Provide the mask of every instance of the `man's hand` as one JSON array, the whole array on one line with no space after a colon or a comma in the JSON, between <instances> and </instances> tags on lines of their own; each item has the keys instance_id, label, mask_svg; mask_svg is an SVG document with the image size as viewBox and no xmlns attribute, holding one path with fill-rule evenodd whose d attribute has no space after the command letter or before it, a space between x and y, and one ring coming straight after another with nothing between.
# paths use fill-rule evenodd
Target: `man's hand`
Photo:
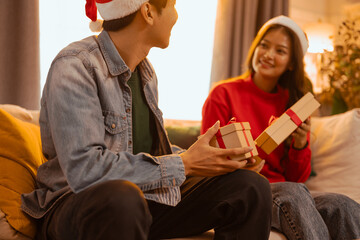
<instances>
[{"instance_id":1,"label":"man's hand","mask_svg":"<svg viewBox=\"0 0 360 240\"><path fill-rule=\"evenodd\" d=\"M311 129L311 125L310 118L308 118L292 133L293 139L294 137L294 143L293 147L297 149L301 149L304 148L307 142L307 134L310 130Z\"/></svg>"},{"instance_id":2,"label":"man's hand","mask_svg":"<svg viewBox=\"0 0 360 240\"><path fill-rule=\"evenodd\" d=\"M216 176L231 172L244 167L248 162L248 160L251 162L254 160L245 159L239 161L229 160L227 156L234 155L242 155L252 150L252 148L250 147L227 149L218 148L210 146L209 143L218 130L220 125L219 121L218 121L187 150L180 155L183 161L185 168L185 174L195 176Z\"/></svg>"}]
</instances>

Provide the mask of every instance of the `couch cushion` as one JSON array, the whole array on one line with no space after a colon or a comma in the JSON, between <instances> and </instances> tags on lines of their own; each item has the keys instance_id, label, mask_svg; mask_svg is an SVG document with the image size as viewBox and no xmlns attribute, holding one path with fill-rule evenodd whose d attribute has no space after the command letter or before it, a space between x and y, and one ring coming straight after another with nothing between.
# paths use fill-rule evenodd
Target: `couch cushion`
<instances>
[{"instance_id":1,"label":"couch cushion","mask_svg":"<svg viewBox=\"0 0 360 240\"><path fill-rule=\"evenodd\" d=\"M189 148L197 139L200 134L200 128L201 122L198 120L188 120L168 119L164 119L164 123L169 139L171 143L185 149Z\"/></svg>"},{"instance_id":2,"label":"couch cushion","mask_svg":"<svg viewBox=\"0 0 360 240\"><path fill-rule=\"evenodd\" d=\"M46 160L42 154L40 132L39 126L19 120L3 110L0 109L0 163L1 167L0 176L0 210L4 213L9 224L16 230L29 237L34 237L36 228L35 223L25 214L20 210L21 200L21 194L31 192L35 187L35 179L37 168Z\"/></svg>"},{"instance_id":3,"label":"couch cushion","mask_svg":"<svg viewBox=\"0 0 360 240\"><path fill-rule=\"evenodd\" d=\"M7 221L4 213L0 210L0 239L5 240L31 240L31 238L27 237L19 232L15 230L11 227Z\"/></svg>"},{"instance_id":4,"label":"couch cushion","mask_svg":"<svg viewBox=\"0 0 360 240\"><path fill-rule=\"evenodd\" d=\"M179 126L173 125L175 126L166 126L166 130L168 134L169 139L171 143L180 147L184 149L188 149L197 139L197 138L200 134L200 125L198 126Z\"/></svg>"},{"instance_id":5,"label":"couch cushion","mask_svg":"<svg viewBox=\"0 0 360 240\"><path fill-rule=\"evenodd\" d=\"M308 179L306 184L310 190L342 193L350 197L360 203L360 150L360 107L345 113L326 117L312 117L311 141L312 159L313 167L317 175Z\"/></svg>"},{"instance_id":6,"label":"couch cushion","mask_svg":"<svg viewBox=\"0 0 360 240\"><path fill-rule=\"evenodd\" d=\"M0 109L2 109L9 113L18 119L28 122L38 125L39 125L39 111L37 110L29 110L24 108L17 105L9 104L0 104Z\"/></svg>"}]
</instances>

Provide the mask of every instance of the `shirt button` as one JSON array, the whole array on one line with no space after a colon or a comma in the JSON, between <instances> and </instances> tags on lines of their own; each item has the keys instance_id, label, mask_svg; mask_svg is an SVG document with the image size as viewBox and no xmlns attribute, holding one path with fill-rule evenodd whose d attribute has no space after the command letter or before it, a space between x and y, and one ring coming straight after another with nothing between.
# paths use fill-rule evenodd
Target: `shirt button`
<instances>
[{"instance_id":1,"label":"shirt button","mask_svg":"<svg viewBox=\"0 0 360 240\"><path fill-rule=\"evenodd\" d=\"M116 126L114 122L111 126L112 129L115 129Z\"/></svg>"},{"instance_id":2,"label":"shirt button","mask_svg":"<svg viewBox=\"0 0 360 240\"><path fill-rule=\"evenodd\" d=\"M130 113L130 108L126 109L126 112L129 113Z\"/></svg>"},{"instance_id":3,"label":"shirt button","mask_svg":"<svg viewBox=\"0 0 360 240\"><path fill-rule=\"evenodd\" d=\"M132 141L128 141L128 144L131 145L132 143Z\"/></svg>"}]
</instances>

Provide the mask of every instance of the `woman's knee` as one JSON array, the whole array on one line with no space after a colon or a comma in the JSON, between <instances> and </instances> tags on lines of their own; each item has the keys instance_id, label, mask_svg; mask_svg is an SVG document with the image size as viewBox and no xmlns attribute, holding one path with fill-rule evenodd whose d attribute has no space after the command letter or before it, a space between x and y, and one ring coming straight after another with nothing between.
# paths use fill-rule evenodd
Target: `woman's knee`
<instances>
[{"instance_id":1,"label":"woman's knee","mask_svg":"<svg viewBox=\"0 0 360 240\"><path fill-rule=\"evenodd\" d=\"M346 206L353 201L348 197L344 195L336 193L320 192L312 192L313 197L316 203L320 205L325 205L329 204L332 205L336 205L340 207Z\"/></svg>"},{"instance_id":2,"label":"woman's knee","mask_svg":"<svg viewBox=\"0 0 360 240\"><path fill-rule=\"evenodd\" d=\"M319 212L323 215L331 215L335 216L336 215L339 217L344 216L351 215L355 212L359 212L360 210L360 205L356 202L350 198L344 195L335 193L325 193L315 192L317 193L313 193L314 200L316 204L316 206Z\"/></svg>"},{"instance_id":3,"label":"woman's knee","mask_svg":"<svg viewBox=\"0 0 360 240\"><path fill-rule=\"evenodd\" d=\"M271 188L273 199L280 199L283 201L292 201L290 202L297 201L313 201L313 200L309 191L305 185L301 183L289 182L279 182L277 183L271 183Z\"/></svg>"}]
</instances>

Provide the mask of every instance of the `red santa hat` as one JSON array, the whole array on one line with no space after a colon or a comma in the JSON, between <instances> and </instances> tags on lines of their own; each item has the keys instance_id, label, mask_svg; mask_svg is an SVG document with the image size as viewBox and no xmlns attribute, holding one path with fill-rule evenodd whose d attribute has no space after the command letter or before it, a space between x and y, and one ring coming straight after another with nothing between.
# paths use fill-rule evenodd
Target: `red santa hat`
<instances>
[{"instance_id":1,"label":"red santa hat","mask_svg":"<svg viewBox=\"0 0 360 240\"><path fill-rule=\"evenodd\" d=\"M266 22L259 31L258 34L259 34L263 35L271 25L277 24L290 28L297 36L301 44L303 55L305 55L309 46L307 37L306 36L304 32L297 23L288 17L281 15L276 17L275 17Z\"/></svg>"},{"instance_id":2,"label":"red santa hat","mask_svg":"<svg viewBox=\"0 0 360 240\"><path fill-rule=\"evenodd\" d=\"M86 0L85 10L87 15L92 21L90 24L90 29L95 32L101 31L102 25L102 21L97 19L97 12L98 10L101 16L104 20L112 20L121 18L129 15L137 11L143 3L147 2L149 0Z\"/></svg>"}]
</instances>

